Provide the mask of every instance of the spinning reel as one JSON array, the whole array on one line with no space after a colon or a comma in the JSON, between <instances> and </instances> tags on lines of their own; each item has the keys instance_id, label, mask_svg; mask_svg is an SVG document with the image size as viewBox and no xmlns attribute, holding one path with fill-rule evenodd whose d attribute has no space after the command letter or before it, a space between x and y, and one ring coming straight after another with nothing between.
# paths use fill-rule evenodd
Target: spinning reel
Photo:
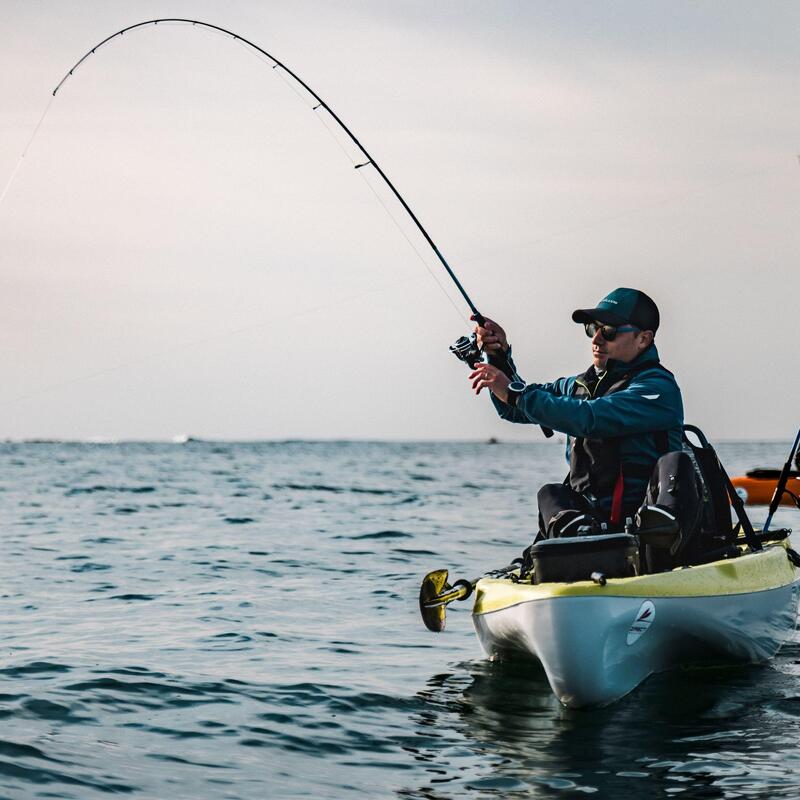
<instances>
[{"instance_id":1,"label":"spinning reel","mask_svg":"<svg viewBox=\"0 0 800 800\"><path fill-rule=\"evenodd\" d=\"M477 344L477 338L474 333L469 336L460 336L448 349L460 360L466 363L471 369L482 360L482 352Z\"/></svg>"},{"instance_id":2,"label":"spinning reel","mask_svg":"<svg viewBox=\"0 0 800 800\"><path fill-rule=\"evenodd\" d=\"M469 336L461 336L448 348L457 358L465 363L473 370L476 364L483 361L483 351L477 346L477 337L474 333ZM507 376L512 377L514 371L506 355L498 357L493 357L492 363L499 367ZM549 438L553 436L553 430L548 427L542 425L540 427L545 436Z\"/></svg>"}]
</instances>

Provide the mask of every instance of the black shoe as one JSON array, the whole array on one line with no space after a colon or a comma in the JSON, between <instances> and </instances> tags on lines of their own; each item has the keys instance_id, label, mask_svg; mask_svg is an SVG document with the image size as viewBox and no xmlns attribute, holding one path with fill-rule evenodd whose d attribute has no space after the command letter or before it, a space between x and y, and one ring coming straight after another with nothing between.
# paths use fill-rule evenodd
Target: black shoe
<instances>
[{"instance_id":1,"label":"black shoe","mask_svg":"<svg viewBox=\"0 0 800 800\"><path fill-rule=\"evenodd\" d=\"M560 538L577 536L581 534L580 528L587 528L591 529L593 518L588 514L582 513L576 510L564 510L555 515L551 520L548 526L548 538Z\"/></svg>"},{"instance_id":2,"label":"black shoe","mask_svg":"<svg viewBox=\"0 0 800 800\"><path fill-rule=\"evenodd\" d=\"M659 506L646 505L641 507L636 515L637 534L642 543L661 549L672 549L679 540L681 534L679 522L673 514Z\"/></svg>"}]
</instances>

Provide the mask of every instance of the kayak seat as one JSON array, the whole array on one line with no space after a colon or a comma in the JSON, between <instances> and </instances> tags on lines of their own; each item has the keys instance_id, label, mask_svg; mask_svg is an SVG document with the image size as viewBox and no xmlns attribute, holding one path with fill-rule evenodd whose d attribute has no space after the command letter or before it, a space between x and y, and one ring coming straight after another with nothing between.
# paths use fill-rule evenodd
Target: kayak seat
<instances>
[{"instance_id":1,"label":"kayak seat","mask_svg":"<svg viewBox=\"0 0 800 800\"><path fill-rule=\"evenodd\" d=\"M653 470L642 505L636 515L637 532L642 549L642 571L651 574L698 562L700 555L698 530L702 508L702 493L692 458L683 450L669 452L658 459Z\"/></svg>"},{"instance_id":2,"label":"kayak seat","mask_svg":"<svg viewBox=\"0 0 800 800\"><path fill-rule=\"evenodd\" d=\"M753 550L761 548L741 502L716 453L700 429L691 425L684 425L683 449L660 456L656 463L642 506L639 511L642 572L652 573L705 563L721 558L734 557L740 553L736 546L739 533ZM730 506L735 510L740 524L734 529ZM670 516L677 522L678 533ZM689 432L697 443L688 437Z\"/></svg>"}]
</instances>

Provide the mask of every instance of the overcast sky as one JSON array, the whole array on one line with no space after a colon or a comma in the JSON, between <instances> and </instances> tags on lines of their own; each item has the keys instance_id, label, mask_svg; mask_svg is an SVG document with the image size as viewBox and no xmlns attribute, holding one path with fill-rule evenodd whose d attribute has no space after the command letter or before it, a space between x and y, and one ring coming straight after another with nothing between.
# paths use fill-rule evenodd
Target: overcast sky
<instances>
[{"instance_id":1,"label":"overcast sky","mask_svg":"<svg viewBox=\"0 0 800 800\"><path fill-rule=\"evenodd\" d=\"M687 418L716 438L792 438L800 422L797 342L800 236L800 4L793 2L333 2L138 2L4 1L0 40L0 192L62 74L88 49L121 27L160 16L188 16L229 28L275 54L319 92L372 153L423 222L481 311L505 324L524 378L540 382L586 369L590 341L569 316L617 286L636 286L651 294L662 310L659 352L682 386ZM90 58L59 91L0 208L0 438L55 437L168 438L176 434L225 438L487 438L541 441L539 430L499 421L487 398L471 396L464 369L446 347L467 330L467 310L436 260L368 169L352 170L353 149L330 136L313 104L243 46L228 38L187 26L158 26L119 37ZM400 232L370 189L368 181L400 222Z\"/></svg>"}]
</instances>

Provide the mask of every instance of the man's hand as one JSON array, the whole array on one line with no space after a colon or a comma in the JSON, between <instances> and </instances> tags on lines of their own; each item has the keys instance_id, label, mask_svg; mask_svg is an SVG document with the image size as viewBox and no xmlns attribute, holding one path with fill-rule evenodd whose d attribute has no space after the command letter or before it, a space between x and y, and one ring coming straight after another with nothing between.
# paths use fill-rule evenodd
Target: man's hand
<instances>
[{"instance_id":1,"label":"man's hand","mask_svg":"<svg viewBox=\"0 0 800 800\"><path fill-rule=\"evenodd\" d=\"M468 376L472 383L472 387L476 394L479 394L483 388L487 388L500 400L505 403L508 399L508 393L507 388L511 381L501 370L487 363L481 362L475 365L475 370Z\"/></svg>"},{"instance_id":2,"label":"man's hand","mask_svg":"<svg viewBox=\"0 0 800 800\"><path fill-rule=\"evenodd\" d=\"M506 335L502 327L495 322L489 319L485 319L485 326L475 326L474 331L476 335L478 345L481 349L489 354L499 354L508 351L508 344ZM474 315L470 318L474 320Z\"/></svg>"}]
</instances>

